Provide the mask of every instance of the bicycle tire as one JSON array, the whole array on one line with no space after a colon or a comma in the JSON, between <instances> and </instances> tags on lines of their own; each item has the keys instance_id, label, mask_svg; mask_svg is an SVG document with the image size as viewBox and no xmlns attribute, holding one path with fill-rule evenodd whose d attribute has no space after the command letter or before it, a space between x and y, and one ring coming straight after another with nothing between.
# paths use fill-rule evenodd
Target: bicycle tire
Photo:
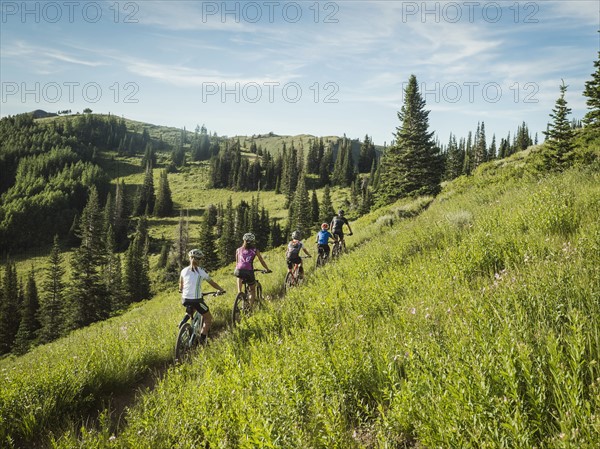
<instances>
[{"instance_id":1,"label":"bicycle tire","mask_svg":"<svg viewBox=\"0 0 600 449\"><path fill-rule=\"evenodd\" d=\"M324 258L322 254L319 254L316 260L316 267L320 267L324 265Z\"/></svg>"},{"instance_id":2,"label":"bicycle tire","mask_svg":"<svg viewBox=\"0 0 600 449\"><path fill-rule=\"evenodd\" d=\"M335 243L332 249L332 253L331 257L333 258L337 258L339 255L339 244Z\"/></svg>"},{"instance_id":3,"label":"bicycle tire","mask_svg":"<svg viewBox=\"0 0 600 449\"><path fill-rule=\"evenodd\" d=\"M264 298L263 297L262 285L257 281L256 284L256 292L255 301L257 301L262 302Z\"/></svg>"},{"instance_id":4,"label":"bicycle tire","mask_svg":"<svg viewBox=\"0 0 600 449\"><path fill-rule=\"evenodd\" d=\"M179 330L175 347L175 362L182 362L188 356L191 351L190 343L193 331L193 329L190 323L184 323Z\"/></svg>"},{"instance_id":5,"label":"bicycle tire","mask_svg":"<svg viewBox=\"0 0 600 449\"><path fill-rule=\"evenodd\" d=\"M294 285L294 280L293 276L291 272L288 272L285 279L284 286L285 290L287 291L293 287Z\"/></svg>"},{"instance_id":6,"label":"bicycle tire","mask_svg":"<svg viewBox=\"0 0 600 449\"><path fill-rule=\"evenodd\" d=\"M234 327L242 321L243 316L249 312L247 309L248 307L246 299L246 295L241 291L236 297L233 307L232 312L232 326Z\"/></svg>"}]
</instances>

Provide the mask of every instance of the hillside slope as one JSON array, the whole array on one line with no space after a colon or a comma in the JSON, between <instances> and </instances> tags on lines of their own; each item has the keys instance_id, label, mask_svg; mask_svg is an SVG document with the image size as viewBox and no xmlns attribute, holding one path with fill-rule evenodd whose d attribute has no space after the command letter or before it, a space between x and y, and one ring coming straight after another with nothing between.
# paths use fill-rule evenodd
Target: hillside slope
<instances>
[{"instance_id":1,"label":"hillside slope","mask_svg":"<svg viewBox=\"0 0 600 449\"><path fill-rule=\"evenodd\" d=\"M309 273L309 284L274 302L234 332L222 332L192 363L169 368L162 380L120 419L120 428L114 429L108 408L99 425L61 433L70 427L79 429L77 416L88 413L117 390L131 388L148 369L168 362L181 309L175 294L167 292L119 317L74 333L67 339L39 348L24 357L0 362L0 438L9 448L43 435L57 447L172 447L176 446L245 447L596 447L600 440L598 409L600 286L600 179L598 163L545 177L530 168L535 155L521 154L507 161L483 165L473 176L449 183L435 200L424 198L380 209L352 223L355 235L348 240L352 252L325 269ZM284 271L282 253L266 253L276 273L261 278L270 299L279 294ZM211 303L219 332L225 330L232 298L228 295ZM231 292L235 289L229 267L214 275Z\"/></svg>"}]
</instances>

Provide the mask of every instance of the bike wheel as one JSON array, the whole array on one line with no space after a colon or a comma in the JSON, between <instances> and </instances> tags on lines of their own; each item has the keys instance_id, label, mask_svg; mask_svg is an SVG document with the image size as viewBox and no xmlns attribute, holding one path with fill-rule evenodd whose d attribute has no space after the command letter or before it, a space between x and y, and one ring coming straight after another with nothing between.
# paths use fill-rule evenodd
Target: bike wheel
<instances>
[{"instance_id":1,"label":"bike wheel","mask_svg":"<svg viewBox=\"0 0 600 449\"><path fill-rule=\"evenodd\" d=\"M319 254L316 260L316 267L320 267L324 265L324 258L322 254Z\"/></svg>"},{"instance_id":2,"label":"bike wheel","mask_svg":"<svg viewBox=\"0 0 600 449\"><path fill-rule=\"evenodd\" d=\"M262 285L257 281L256 284L256 288L255 293L256 291L255 297L255 301L262 302L264 298L263 297Z\"/></svg>"},{"instance_id":3,"label":"bike wheel","mask_svg":"<svg viewBox=\"0 0 600 449\"><path fill-rule=\"evenodd\" d=\"M339 255L339 244L335 243L332 249L331 256L333 258L337 258Z\"/></svg>"},{"instance_id":4,"label":"bike wheel","mask_svg":"<svg viewBox=\"0 0 600 449\"><path fill-rule=\"evenodd\" d=\"M288 272L285 279L284 285L286 292L294 286L294 280L293 276L291 272Z\"/></svg>"},{"instance_id":5,"label":"bike wheel","mask_svg":"<svg viewBox=\"0 0 600 449\"><path fill-rule=\"evenodd\" d=\"M249 314L249 310L248 303L246 299L246 295L240 291L236 297L233 307L232 312L232 326L234 327L239 324L242 320L244 316Z\"/></svg>"},{"instance_id":6,"label":"bike wheel","mask_svg":"<svg viewBox=\"0 0 600 449\"><path fill-rule=\"evenodd\" d=\"M193 332L192 326L187 322L180 327L179 332L177 338L175 349L175 361L176 363L184 361L189 354L191 349L191 340Z\"/></svg>"}]
</instances>

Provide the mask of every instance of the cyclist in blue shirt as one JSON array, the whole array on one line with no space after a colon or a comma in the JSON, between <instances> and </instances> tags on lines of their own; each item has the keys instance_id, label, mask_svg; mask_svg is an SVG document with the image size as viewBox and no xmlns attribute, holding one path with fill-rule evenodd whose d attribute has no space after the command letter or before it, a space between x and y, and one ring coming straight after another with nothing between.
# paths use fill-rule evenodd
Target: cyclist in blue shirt
<instances>
[{"instance_id":1,"label":"cyclist in blue shirt","mask_svg":"<svg viewBox=\"0 0 600 449\"><path fill-rule=\"evenodd\" d=\"M335 240L332 234L328 230L330 226L326 223L321 224L321 231L318 232L316 242L318 246L318 253L324 255L324 257L329 258L330 252L329 239Z\"/></svg>"}]
</instances>

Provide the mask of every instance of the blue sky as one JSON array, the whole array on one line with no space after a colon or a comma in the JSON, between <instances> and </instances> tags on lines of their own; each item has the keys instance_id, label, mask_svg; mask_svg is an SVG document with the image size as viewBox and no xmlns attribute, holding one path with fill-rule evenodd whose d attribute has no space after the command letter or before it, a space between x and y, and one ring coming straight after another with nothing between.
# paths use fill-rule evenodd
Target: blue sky
<instances>
[{"instance_id":1,"label":"blue sky","mask_svg":"<svg viewBox=\"0 0 600 449\"><path fill-rule=\"evenodd\" d=\"M494 132L499 140L525 121L540 140L558 95L561 77L569 87L566 98L575 118L582 118L587 109L582 94L585 81L590 80L600 48L600 1L468 1L460 2L384 1L288 2L284 1L230 2L160 1L77 1L31 2L1 0L0 33L0 115L5 116L40 109L49 111L90 109L155 124L192 129L201 124L220 135L248 135L272 132L280 134L346 135L355 139L370 135L377 144L389 143L399 123L397 114L403 103L403 88L412 73L416 76L429 113L430 127L444 144L451 132L462 138L484 121L488 143Z\"/></svg>"}]
</instances>

